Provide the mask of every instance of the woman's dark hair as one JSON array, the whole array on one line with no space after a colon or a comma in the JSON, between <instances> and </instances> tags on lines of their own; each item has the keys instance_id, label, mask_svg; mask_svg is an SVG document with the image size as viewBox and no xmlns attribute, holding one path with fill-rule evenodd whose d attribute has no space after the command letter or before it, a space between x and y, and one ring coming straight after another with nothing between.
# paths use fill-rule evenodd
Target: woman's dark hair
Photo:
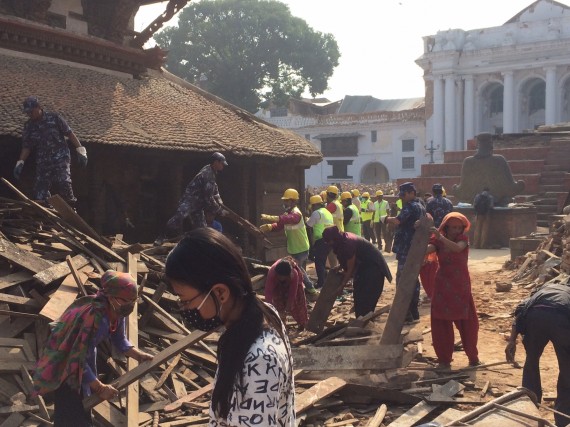
<instances>
[{"instance_id":1,"label":"woman's dark hair","mask_svg":"<svg viewBox=\"0 0 570 427\"><path fill-rule=\"evenodd\" d=\"M289 259L285 258L284 258L279 261L275 268L275 272L280 276L288 276L291 274L292 268Z\"/></svg>"},{"instance_id":2,"label":"woman's dark hair","mask_svg":"<svg viewBox=\"0 0 570 427\"><path fill-rule=\"evenodd\" d=\"M165 268L167 279L187 284L203 293L207 293L215 284L224 283L236 299L243 299L243 310L239 319L225 330L220 338L217 351L218 365L217 381L212 395L212 406L215 413L222 418L227 418L236 381L241 383L243 379L243 366L249 349L262 333L264 320L285 340L282 330L282 323L277 314L256 297L246 265L237 247L221 233L210 228L200 228L190 232L168 255Z\"/></svg>"}]
</instances>

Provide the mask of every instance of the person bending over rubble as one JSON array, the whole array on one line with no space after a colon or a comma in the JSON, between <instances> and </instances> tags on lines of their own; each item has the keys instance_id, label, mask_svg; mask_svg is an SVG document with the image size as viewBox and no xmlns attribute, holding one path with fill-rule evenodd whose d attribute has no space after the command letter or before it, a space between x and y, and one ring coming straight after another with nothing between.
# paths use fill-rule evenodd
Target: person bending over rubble
<instances>
[{"instance_id":1,"label":"person bending over rubble","mask_svg":"<svg viewBox=\"0 0 570 427\"><path fill-rule=\"evenodd\" d=\"M341 232L334 226L324 230L323 237L326 244L332 247L332 250L337 257L344 274L339 287L339 292L345 287L349 280L353 277L353 291L355 314L357 318L374 311L383 290L385 277L391 282L392 276L388 266L382 254L375 245L363 238L352 233Z\"/></svg>"},{"instance_id":2,"label":"person bending over rubble","mask_svg":"<svg viewBox=\"0 0 570 427\"><path fill-rule=\"evenodd\" d=\"M271 267L268 272L265 284L265 301L275 307L284 323L288 312L299 325L299 330L305 329L308 319L307 306L303 282L303 273L292 257L286 257L276 261Z\"/></svg>"},{"instance_id":3,"label":"person bending over rubble","mask_svg":"<svg viewBox=\"0 0 570 427\"><path fill-rule=\"evenodd\" d=\"M276 425L287 427L295 426L293 366L290 346L283 323L274 308L258 299L254 291L246 265L238 250L228 238L210 228L201 228L190 231L168 255L165 268L166 278L173 291L179 297L180 313L187 326L204 331L212 331L223 325L226 329L219 338L217 354L218 364L210 407L210 425L237 427L255 425L263 426Z\"/></svg>"},{"instance_id":4,"label":"person bending over rubble","mask_svg":"<svg viewBox=\"0 0 570 427\"><path fill-rule=\"evenodd\" d=\"M96 295L79 298L71 304L57 321L51 324L52 330L42 356L37 362L33 379L34 391L35 395L42 395L54 390L54 427L83 427L92 426L91 413L83 408L82 399L94 393L104 400L112 399L118 395L118 390L111 385L103 384L97 377L96 361L97 357L97 345L109 337L113 346L126 355L140 362L152 359L153 356L136 348L125 338L125 318L133 311L137 296L137 284L129 274L108 270L103 275L101 279L102 288Z\"/></svg>"},{"instance_id":5,"label":"person bending over rubble","mask_svg":"<svg viewBox=\"0 0 570 427\"><path fill-rule=\"evenodd\" d=\"M428 244L427 253L437 252L439 267L435 277L431 302L431 326L433 346L438 359L439 367L445 369L450 369L454 348L454 340L453 323L459 331L464 350L468 357L470 366L476 366L480 364L477 347L479 323L471 289L471 285L468 264L469 244L467 234L470 228L470 223L464 215L458 212L451 212L444 217L439 229L434 228L432 236Z\"/></svg>"}]
</instances>

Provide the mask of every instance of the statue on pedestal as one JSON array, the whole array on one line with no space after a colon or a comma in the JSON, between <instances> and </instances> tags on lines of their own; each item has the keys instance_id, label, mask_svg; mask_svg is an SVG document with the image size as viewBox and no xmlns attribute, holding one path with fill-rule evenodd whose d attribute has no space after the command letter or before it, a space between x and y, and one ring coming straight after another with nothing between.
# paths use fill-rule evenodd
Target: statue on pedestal
<instances>
[{"instance_id":1,"label":"statue on pedestal","mask_svg":"<svg viewBox=\"0 0 570 427\"><path fill-rule=\"evenodd\" d=\"M493 154L493 146L492 135L489 133L483 133L476 136L477 144L477 153L473 156L468 157L464 160L462 165L460 183L453 186L453 194L459 202L463 202L472 203L476 195L481 192L484 188L488 188L494 197L494 203L495 207L507 206L512 200L513 196L521 194L525 187L524 181L515 181L513 177L509 166L506 159L501 155Z\"/></svg>"}]
</instances>

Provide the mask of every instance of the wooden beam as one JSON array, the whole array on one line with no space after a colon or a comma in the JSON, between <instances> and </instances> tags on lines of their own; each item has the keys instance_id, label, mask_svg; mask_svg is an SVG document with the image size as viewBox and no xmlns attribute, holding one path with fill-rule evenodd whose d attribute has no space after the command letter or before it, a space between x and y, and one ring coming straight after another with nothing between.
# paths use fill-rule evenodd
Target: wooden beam
<instances>
[{"instance_id":1,"label":"wooden beam","mask_svg":"<svg viewBox=\"0 0 570 427\"><path fill-rule=\"evenodd\" d=\"M180 409L183 404L188 403L193 401L199 397L213 390L213 384L209 384L179 399L172 403L165 406L164 409L165 412L171 412Z\"/></svg>"},{"instance_id":2,"label":"wooden beam","mask_svg":"<svg viewBox=\"0 0 570 427\"><path fill-rule=\"evenodd\" d=\"M66 262L68 266L72 276L76 283L80 296L87 296L88 294L81 279L78 274L77 270L73 264L71 257L68 255L66 258Z\"/></svg>"},{"instance_id":3,"label":"wooden beam","mask_svg":"<svg viewBox=\"0 0 570 427\"><path fill-rule=\"evenodd\" d=\"M343 276L339 273L331 270L327 275L325 282L309 318L307 326L307 330L316 333L321 332L331 311L340 291L339 287Z\"/></svg>"},{"instance_id":4,"label":"wooden beam","mask_svg":"<svg viewBox=\"0 0 570 427\"><path fill-rule=\"evenodd\" d=\"M295 412L298 414L312 407L316 402L333 394L341 389L346 385L347 382L337 377L330 377L316 384L301 394L296 396L295 403Z\"/></svg>"},{"instance_id":5,"label":"wooden beam","mask_svg":"<svg viewBox=\"0 0 570 427\"><path fill-rule=\"evenodd\" d=\"M37 256L28 251L20 249L15 244L1 236L0 237L0 258L4 258L10 262L35 273L37 273L50 267L54 264Z\"/></svg>"},{"instance_id":6,"label":"wooden beam","mask_svg":"<svg viewBox=\"0 0 570 427\"><path fill-rule=\"evenodd\" d=\"M58 319L69 306L78 297L78 289L74 278L70 273L64 280L58 289L52 294L50 299L42 309L40 315L52 321ZM93 267L88 265L81 269L78 274L82 283L86 283L88 279L86 272L87 273L93 270Z\"/></svg>"},{"instance_id":7,"label":"wooden beam","mask_svg":"<svg viewBox=\"0 0 570 427\"><path fill-rule=\"evenodd\" d=\"M38 282L45 286L70 274L70 269L69 265L67 261L63 261L63 262L53 265L48 268L37 273L33 276ZM89 259L80 254L72 258L70 258L73 266L77 269L79 269L90 263L89 262Z\"/></svg>"},{"instance_id":8,"label":"wooden beam","mask_svg":"<svg viewBox=\"0 0 570 427\"><path fill-rule=\"evenodd\" d=\"M126 411L127 423L127 427L139 427L139 421L138 417L139 413L139 384L137 380L127 387L127 406ZM127 338L136 349L139 346L138 339L138 303L135 303L134 309L127 319ZM133 254L128 253L127 259L128 261L128 272L137 283L137 260ZM127 360L127 371L131 371L138 366L138 361L129 357Z\"/></svg>"},{"instance_id":9,"label":"wooden beam","mask_svg":"<svg viewBox=\"0 0 570 427\"><path fill-rule=\"evenodd\" d=\"M434 223L427 217L422 217L419 221L419 226L415 231L402 273L398 281L396 288L396 292L384 331L381 340L381 344L395 344L399 342L402 329L409 306L412 299L419 273L421 267L425 256L431 227Z\"/></svg>"},{"instance_id":10,"label":"wooden beam","mask_svg":"<svg viewBox=\"0 0 570 427\"><path fill-rule=\"evenodd\" d=\"M389 427L409 427L422 419L438 407L436 405L432 405L424 401L422 401L403 414L396 420L389 424ZM438 397L451 397L453 396L466 387L456 381L452 380L433 393L428 397L435 399Z\"/></svg>"},{"instance_id":11,"label":"wooden beam","mask_svg":"<svg viewBox=\"0 0 570 427\"><path fill-rule=\"evenodd\" d=\"M376 412L373 418L371 418L366 426L367 427L380 427L385 416L387 411L387 407L385 404L381 404L381 405Z\"/></svg>"},{"instance_id":12,"label":"wooden beam","mask_svg":"<svg viewBox=\"0 0 570 427\"><path fill-rule=\"evenodd\" d=\"M315 347L293 348L292 351L295 369L302 369L311 371L328 370L387 369L399 368L403 349L401 344L393 345L373 345L351 346L319 347Z\"/></svg>"},{"instance_id":13,"label":"wooden beam","mask_svg":"<svg viewBox=\"0 0 570 427\"><path fill-rule=\"evenodd\" d=\"M183 351L190 346L201 340L212 333L213 331L206 332L202 331L195 331L188 336L160 352L150 361L144 362L117 379L113 384L118 389L122 389L143 377L144 375ZM101 402L101 401L96 394L84 399L84 408L89 409Z\"/></svg>"},{"instance_id":14,"label":"wooden beam","mask_svg":"<svg viewBox=\"0 0 570 427\"><path fill-rule=\"evenodd\" d=\"M127 419L124 414L111 403L106 401L100 403L93 408L94 416L95 420L99 422L101 426L108 427L127 427Z\"/></svg>"}]
</instances>

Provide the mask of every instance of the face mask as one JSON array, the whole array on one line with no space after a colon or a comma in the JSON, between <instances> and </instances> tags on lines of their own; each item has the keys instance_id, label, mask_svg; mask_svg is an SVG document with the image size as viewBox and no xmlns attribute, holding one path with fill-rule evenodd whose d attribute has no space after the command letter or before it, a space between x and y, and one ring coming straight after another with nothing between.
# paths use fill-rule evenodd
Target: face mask
<instances>
[{"instance_id":1,"label":"face mask","mask_svg":"<svg viewBox=\"0 0 570 427\"><path fill-rule=\"evenodd\" d=\"M223 323L219 316L221 309L221 305L219 305L216 297L214 295L213 299L217 309L217 314L213 318L209 319L204 319L199 311L212 291L211 289L197 308L193 309L187 309L180 312L182 318L187 325L199 330L204 331L211 331L217 328L223 324Z\"/></svg>"},{"instance_id":2,"label":"face mask","mask_svg":"<svg viewBox=\"0 0 570 427\"><path fill-rule=\"evenodd\" d=\"M290 206L286 204L283 204L282 206L285 211L289 210L290 208Z\"/></svg>"},{"instance_id":3,"label":"face mask","mask_svg":"<svg viewBox=\"0 0 570 427\"><path fill-rule=\"evenodd\" d=\"M135 303L133 303L135 302L124 305L120 305L120 303L116 308L114 304L111 304L113 308L113 309L119 316L123 317L127 317L134 311Z\"/></svg>"}]
</instances>

